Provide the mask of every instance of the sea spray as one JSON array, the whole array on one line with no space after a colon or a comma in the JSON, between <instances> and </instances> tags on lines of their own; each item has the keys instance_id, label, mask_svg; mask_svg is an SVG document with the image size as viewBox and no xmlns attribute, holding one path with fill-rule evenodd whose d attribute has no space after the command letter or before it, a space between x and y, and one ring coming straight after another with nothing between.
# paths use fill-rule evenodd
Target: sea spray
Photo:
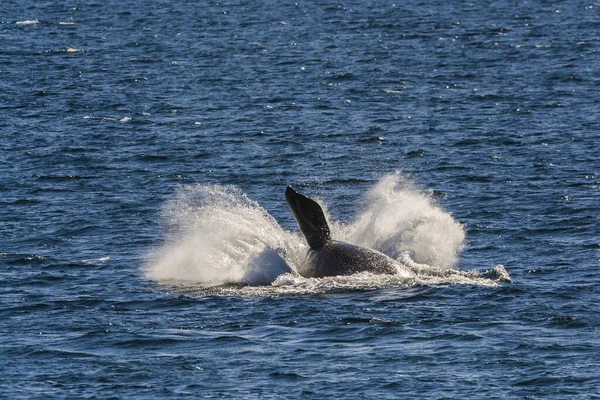
<instances>
[{"instance_id":1,"label":"sea spray","mask_svg":"<svg viewBox=\"0 0 600 400\"><path fill-rule=\"evenodd\" d=\"M192 185L180 188L174 198L167 203L163 211L163 218L167 226L167 236L164 246L152 255L146 269L147 276L154 280L163 281L185 281L216 285L226 283L249 283L254 284L269 283L282 273L291 272L289 265L298 264L306 251L306 247L303 243L299 235L283 230L265 210L235 187L216 185Z\"/></svg>"},{"instance_id":2,"label":"sea spray","mask_svg":"<svg viewBox=\"0 0 600 400\"><path fill-rule=\"evenodd\" d=\"M454 220L450 214L435 204L431 197L415 187L413 183L399 173L383 177L367 194L364 206L353 223L346 225L335 224L337 238L362 246L376 249L396 259L401 257L407 251L415 262L441 268L450 268L457 264L459 254L463 247L465 233L461 224Z\"/></svg>"}]
</instances>

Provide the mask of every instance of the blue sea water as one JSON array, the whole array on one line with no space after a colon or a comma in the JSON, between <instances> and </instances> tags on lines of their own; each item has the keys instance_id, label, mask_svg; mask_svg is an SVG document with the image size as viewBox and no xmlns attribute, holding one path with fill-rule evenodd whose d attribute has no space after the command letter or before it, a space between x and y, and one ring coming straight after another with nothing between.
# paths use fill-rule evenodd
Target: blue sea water
<instances>
[{"instance_id":1,"label":"blue sea water","mask_svg":"<svg viewBox=\"0 0 600 400\"><path fill-rule=\"evenodd\" d=\"M284 1L20 1L1 2L0 15L0 398L390 398L600 398L600 289L600 4L593 1L398 2ZM315 279L277 273L283 263L296 269L307 247L283 198L286 184L318 200L326 207L335 237L382 250L400 260L412 277L369 275Z\"/></svg>"}]
</instances>

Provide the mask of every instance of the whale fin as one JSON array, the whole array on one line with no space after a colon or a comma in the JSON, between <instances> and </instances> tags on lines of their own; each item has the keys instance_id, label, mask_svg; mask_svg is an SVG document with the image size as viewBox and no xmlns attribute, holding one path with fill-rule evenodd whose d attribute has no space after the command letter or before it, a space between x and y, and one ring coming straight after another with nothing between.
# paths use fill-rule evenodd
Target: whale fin
<instances>
[{"instance_id":1,"label":"whale fin","mask_svg":"<svg viewBox=\"0 0 600 400\"><path fill-rule=\"evenodd\" d=\"M319 204L313 200L305 196L298 193L288 185L285 193L286 201L309 245L311 249L317 250L322 248L326 245L331 242L330 231L323 211Z\"/></svg>"}]
</instances>

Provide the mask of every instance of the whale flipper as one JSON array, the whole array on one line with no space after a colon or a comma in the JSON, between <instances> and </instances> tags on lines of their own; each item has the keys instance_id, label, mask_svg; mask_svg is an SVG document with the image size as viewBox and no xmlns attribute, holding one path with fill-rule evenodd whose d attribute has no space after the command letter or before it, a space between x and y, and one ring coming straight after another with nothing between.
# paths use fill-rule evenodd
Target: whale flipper
<instances>
[{"instance_id":1,"label":"whale flipper","mask_svg":"<svg viewBox=\"0 0 600 400\"><path fill-rule=\"evenodd\" d=\"M330 231L323 211L320 205L315 201L305 196L298 193L288 185L285 194L287 203L311 249L316 250L321 249L331 242Z\"/></svg>"}]
</instances>

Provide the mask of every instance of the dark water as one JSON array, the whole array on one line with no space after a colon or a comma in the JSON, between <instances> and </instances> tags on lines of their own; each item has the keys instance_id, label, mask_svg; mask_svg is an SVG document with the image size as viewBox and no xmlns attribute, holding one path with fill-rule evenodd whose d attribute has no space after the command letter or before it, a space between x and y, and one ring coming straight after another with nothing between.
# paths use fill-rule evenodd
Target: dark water
<instances>
[{"instance_id":1,"label":"dark water","mask_svg":"<svg viewBox=\"0 0 600 400\"><path fill-rule=\"evenodd\" d=\"M600 5L591 2L363 2L355 4L331 1L307 2L86 1L41 2L5 1L0 6L0 398L600 398L600 293L597 273L600 266ZM177 226L165 211L171 203L193 221L196 208L175 202L177 190L232 185L276 219L281 238L297 228L282 198L287 183L327 203L332 219L353 224L368 191L399 170L465 228L466 236L456 271L486 270L503 263L513 282L459 284L451 279L435 283L383 284L379 281L315 281L254 289L235 284L208 288L155 280L144 269L165 251L164 239L177 243L177 229L203 229ZM244 237L259 235L268 222L262 221ZM231 231L238 225L235 214L223 225Z\"/></svg>"}]
</instances>

